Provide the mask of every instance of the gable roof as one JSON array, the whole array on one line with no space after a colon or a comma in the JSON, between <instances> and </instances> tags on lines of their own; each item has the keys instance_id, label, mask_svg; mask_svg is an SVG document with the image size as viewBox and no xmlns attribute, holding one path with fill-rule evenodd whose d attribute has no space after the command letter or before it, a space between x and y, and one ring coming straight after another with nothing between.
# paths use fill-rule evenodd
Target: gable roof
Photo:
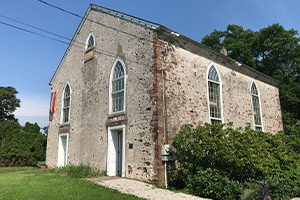
<instances>
[{"instance_id":1,"label":"gable roof","mask_svg":"<svg viewBox=\"0 0 300 200\"><path fill-rule=\"evenodd\" d=\"M141 19L127 14L110 9L96 5L90 3L90 5L84 16L73 37L70 43L51 80L50 81L49 85L53 85L52 84L64 60L73 44L83 25L86 20L91 20L87 18L91 10L96 10L96 11L105 13L113 16L118 17L136 24L155 31L158 33L158 37L167 41L171 42L171 43L199 55L199 49L206 51L209 54L214 54L216 58L219 58L229 64L232 69L243 73L249 76L267 83L276 86L280 85L280 81L275 79L244 64L240 63L235 60L216 51L205 45L191 39L185 36L175 32L174 31L156 23Z\"/></svg>"}]
</instances>

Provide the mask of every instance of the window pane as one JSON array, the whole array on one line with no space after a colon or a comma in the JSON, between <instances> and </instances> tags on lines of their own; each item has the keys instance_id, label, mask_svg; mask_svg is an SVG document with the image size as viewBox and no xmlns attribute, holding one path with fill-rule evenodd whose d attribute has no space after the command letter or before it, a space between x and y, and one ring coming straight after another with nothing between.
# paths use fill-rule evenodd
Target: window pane
<instances>
[{"instance_id":1,"label":"window pane","mask_svg":"<svg viewBox=\"0 0 300 200\"><path fill-rule=\"evenodd\" d=\"M210 70L209 68L208 78L209 80L213 80L214 81L219 82L219 80L217 72L214 66L211 66Z\"/></svg>"},{"instance_id":2,"label":"window pane","mask_svg":"<svg viewBox=\"0 0 300 200\"><path fill-rule=\"evenodd\" d=\"M70 98L70 88L68 84L67 84L64 91L63 107L62 122L62 123L66 123L69 122L69 114Z\"/></svg>"},{"instance_id":3,"label":"window pane","mask_svg":"<svg viewBox=\"0 0 300 200\"><path fill-rule=\"evenodd\" d=\"M124 88L124 76L123 78L115 80L112 81L112 92L116 92L117 91L125 89Z\"/></svg>"},{"instance_id":4,"label":"window pane","mask_svg":"<svg viewBox=\"0 0 300 200\"><path fill-rule=\"evenodd\" d=\"M124 70L122 65L120 61L118 61L115 66L113 75L113 79L114 79L124 76Z\"/></svg>"},{"instance_id":5,"label":"window pane","mask_svg":"<svg viewBox=\"0 0 300 200\"><path fill-rule=\"evenodd\" d=\"M123 110L124 95L124 91L119 92L114 94L112 94L112 108L113 112L115 112Z\"/></svg>"},{"instance_id":6,"label":"window pane","mask_svg":"<svg viewBox=\"0 0 300 200\"><path fill-rule=\"evenodd\" d=\"M111 84L112 84L111 88L112 94L112 112L115 112L124 110L124 100L125 76L124 78L125 73L124 68L121 62L119 61L117 61L114 67L113 72L113 76Z\"/></svg>"},{"instance_id":7,"label":"window pane","mask_svg":"<svg viewBox=\"0 0 300 200\"><path fill-rule=\"evenodd\" d=\"M253 110L254 118L255 125L260 125L262 124L261 121L260 109L259 102L259 97L255 96L252 95Z\"/></svg>"},{"instance_id":8,"label":"window pane","mask_svg":"<svg viewBox=\"0 0 300 200\"><path fill-rule=\"evenodd\" d=\"M213 125L217 124L221 124L223 122L220 120L211 119L211 124Z\"/></svg>"},{"instance_id":9,"label":"window pane","mask_svg":"<svg viewBox=\"0 0 300 200\"><path fill-rule=\"evenodd\" d=\"M219 84L211 82L208 82L209 90L209 101L210 117L217 118L221 118L221 112L220 101L220 97Z\"/></svg>"},{"instance_id":10,"label":"window pane","mask_svg":"<svg viewBox=\"0 0 300 200\"><path fill-rule=\"evenodd\" d=\"M69 107L65 107L67 108L63 108L63 123L69 122Z\"/></svg>"},{"instance_id":11,"label":"window pane","mask_svg":"<svg viewBox=\"0 0 300 200\"><path fill-rule=\"evenodd\" d=\"M68 98L64 98L64 107L70 106L70 97L66 97Z\"/></svg>"},{"instance_id":12,"label":"window pane","mask_svg":"<svg viewBox=\"0 0 300 200\"><path fill-rule=\"evenodd\" d=\"M261 127L257 127L256 125L255 130L260 131L262 131L262 128Z\"/></svg>"},{"instance_id":13,"label":"window pane","mask_svg":"<svg viewBox=\"0 0 300 200\"><path fill-rule=\"evenodd\" d=\"M262 122L260 108L260 102L258 90L255 83L253 82L251 86L251 92L253 108L254 122L255 126L255 130L263 131L262 130L262 126L261 128Z\"/></svg>"},{"instance_id":14,"label":"window pane","mask_svg":"<svg viewBox=\"0 0 300 200\"><path fill-rule=\"evenodd\" d=\"M69 97L70 95L70 90L69 85L66 85L64 93L64 97Z\"/></svg>"},{"instance_id":15,"label":"window pane","mask_svg":"<svg viewBox=\"0 0 300 200\"><path fill-rule=\"evenodd\" d=\"M258 91L256 86L254 82L251 87L251 93L257 95L258 95Z\"/></svg>"},{"instance_id":16,"label":"window pane","mask_svg":"<svg viewBox=\"0 0 300 200\"><path fill-rule=\"evenodd\" d=\"M87 48L89 48L93 46L94 46L94 39L93 35L90 35L88 42L88 44Z\"/></svg>"}]
</instances>

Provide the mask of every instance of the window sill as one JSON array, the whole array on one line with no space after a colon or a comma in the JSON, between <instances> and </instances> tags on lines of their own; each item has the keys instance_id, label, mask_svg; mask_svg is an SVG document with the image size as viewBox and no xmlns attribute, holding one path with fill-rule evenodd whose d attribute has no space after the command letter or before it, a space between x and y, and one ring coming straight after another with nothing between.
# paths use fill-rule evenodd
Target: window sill
<instances>
[{"instance_id":1,"label":"window sill","mask_svg":"<svg viewBox=\"0 0 300 200\"><path fill-rule=\"evenodd\" d=\"M64 123L60 124L59 128L66 128L70 127L70 123Z\"/></svg>"},{"instance_id":2,"label":"window sill","mask_svg":"<svg viewBox=\"0 0 300 200\"><path fill-rule=\"evenodd\" d=\"M126 111L122 111L120 112L108 114L108 118L112 118L120 116L124 116L126 113Z\"/></svg>"}]
</instances>

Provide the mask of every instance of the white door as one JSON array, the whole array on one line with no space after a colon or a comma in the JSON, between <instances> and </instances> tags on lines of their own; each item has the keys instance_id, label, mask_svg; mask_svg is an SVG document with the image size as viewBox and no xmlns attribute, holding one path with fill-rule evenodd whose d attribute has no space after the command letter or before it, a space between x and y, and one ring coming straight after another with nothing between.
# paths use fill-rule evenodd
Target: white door
<instances>
[{"instance_id":1,"label":"white door","mask_svg":"<svg viewBox=\"0 0 300 200\"><path fill-rule=\"evenodd\" d=\"M57 166L65 166L67 163L67 156L68 140L68 134L60 134L59 139L58 155Z\"/></svg>"},{"instance_id":2,"label":"white door","mask_svg":"<svg viewBox=\"0 0 300 200\"><path fill-rule=\"evenodd\" d=\"M107 162L107 175L112 176L124 176L123 163L124 156L123 151L124 151L123 144L124 136L123 129L109 129L108 134L108 143Z\"/></svg>"},{"instance_id":3,"label":"white door","mask_svg":"<svg viewBox=\"0 0 300 200\"><path fill-rule=\"evenodd\" d=\"M117 168L118 161L117 156L118 158L117 154L118 150L118 135L116 131L111 131L112 140L110 142L110 155L109 159L110 165L110 169L109 169L111 173L111 175L117 175L118 167Z\"/></svg>"},{"instance_id":4,"label":"white door","mask_svg":"<svg viewBox=\"0 0 300 200\"><path fill-rule=\"evenodd\" d=\"M118 176L121 176L122 170L122 131L118 131L118 138L117 143L118 141L117 148L117 167L116 171Z\"/></svg>"}]
</instances>

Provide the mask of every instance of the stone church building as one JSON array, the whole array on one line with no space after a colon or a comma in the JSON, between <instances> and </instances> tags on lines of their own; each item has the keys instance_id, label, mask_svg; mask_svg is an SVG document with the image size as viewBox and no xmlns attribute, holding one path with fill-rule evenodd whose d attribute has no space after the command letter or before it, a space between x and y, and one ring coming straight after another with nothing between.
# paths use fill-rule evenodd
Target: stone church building
<instances>
[{"instance_id":1,"label":"stone church building","mask_svg":"<svg viewBox=\"0 0 300 200\"><path fill-rule=\"evenodd\" d=\"M158 24L102 7L94 5L90 5L62 59L50 83L52 92L56 92L54 112L50 114L48 136L46 164L50 167L62 166L68 164L88 164L100 170L106 170L108 175L125 177L147 181L160 185L164 184L164 171L163 148L168 146L182 125L188 123L197 126L206 123L212 124L233 122L235 127L244 126L249 122L254 129L274 133L283 129L278 87L278 81L239 62L226 56L226 49L223 53L217 52L202 44Z\"/></svg>"}]
</instances>

